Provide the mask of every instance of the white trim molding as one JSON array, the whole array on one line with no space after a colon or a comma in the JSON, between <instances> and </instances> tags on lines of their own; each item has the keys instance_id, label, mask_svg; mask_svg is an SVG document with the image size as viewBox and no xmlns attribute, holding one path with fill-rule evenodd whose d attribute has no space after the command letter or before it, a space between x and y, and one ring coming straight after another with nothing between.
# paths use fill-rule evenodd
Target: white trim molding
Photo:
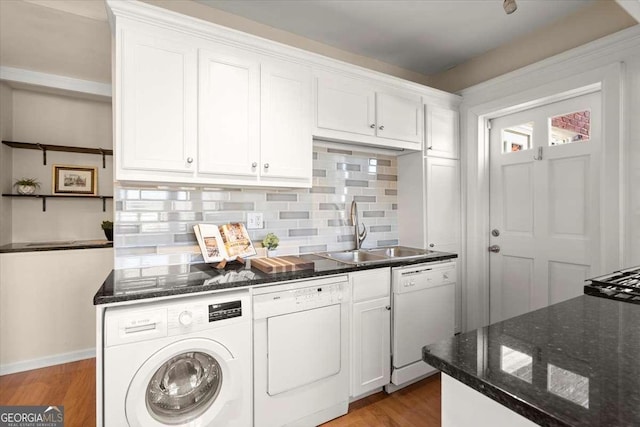
<instances>
[{"instance_id":1,"label":"white trim molding","mask_svg":"<svg viewBox=\"0 0 640 427\"><path fill-rule=\"evenodd\" d=\"M466 261L466 267L462 273L465 286L463 290L463 330L471 330L489 323L489 215L489 158L487 120L492 118L597 90L602 90L603 112L603 153L601 161L601 215L600 224L602 273L622 267L628 242L627 223L625 219L627 184L625 161L628 149L626 126L627 103L623 97L625 78L625 58L640 56L640 25L639 25L464 90L461 108L462 182L463 207L463 257Z\"/></svg>"},{"instance_id":2,"label":"white trim molding","mask_svg":"<svg viewBox=\"0 0 640 427\"><path fill-rule=\"evenodd\" d=\"M11 86L19 88L34 88L38 90L67 95L76 96L105 101L110 101L112 92L111 84L79 79L58 75L23 69L4 66L0 66L0 81L6 82Z\"/></svg>"},{"instance_id":3,"label":"white trim molding","mask_svg":"<svg viewBox=\"0 0 640 427\"><path fill-rule=\"evenodd\" d=\"M637 21L640 22L640 0L616 0L619 6L620 6L630 15Z\"/></svg>"},{"instance_id":4,"label":"white trim molding","mask_svg":"<svg viewBox=\"0 0 640 427\"><path fill-rule=\"evenodd\" d=\"M68 363L91 358L96 356L95 348L89 348L91 349L80 350L72 352L48 356L36 359L32 359L8 364L0 365L0 376L36 369L62 364Z\"/></svg>"}]
</instances>

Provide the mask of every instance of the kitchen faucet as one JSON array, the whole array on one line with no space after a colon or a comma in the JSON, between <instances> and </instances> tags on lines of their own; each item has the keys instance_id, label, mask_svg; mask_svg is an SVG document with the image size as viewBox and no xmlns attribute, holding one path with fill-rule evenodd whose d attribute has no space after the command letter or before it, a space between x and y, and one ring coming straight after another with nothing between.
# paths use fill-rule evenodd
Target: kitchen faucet
<instances>
[{"instance_id":1,"label":"kitchen faucet","mask_svg":"<svg viewBox=\"0 0 640 427\"><path fill-rule=\"evenodd\" d=\"M366 226L362 223L362 232L360 232L360 226L358 220L358 212L357 203L354 198L351 204L351 215L350 213L352 223L354 227L354 236L356 244L356 250L360 249L367 235L367 231Z\"/></svg>"}]
</instances>

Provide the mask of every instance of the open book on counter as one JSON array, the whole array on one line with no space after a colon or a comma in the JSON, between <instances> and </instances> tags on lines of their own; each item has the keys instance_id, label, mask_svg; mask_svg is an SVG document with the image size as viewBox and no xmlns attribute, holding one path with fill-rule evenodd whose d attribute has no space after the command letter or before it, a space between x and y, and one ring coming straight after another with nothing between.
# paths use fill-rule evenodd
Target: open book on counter
<instances>
[{"instance_id":1,"label":"open book on counter","mask_svg":"<svg viewBox=\"0 0 640 427\"><path fill-rule=\"evenodd\" d=\"M234 260L239 257L244 258L254 255L256 255L256 251L243 223L230 223L218 226L214 224L198 224L194 226L194 231L200 247L205 263L211 263Z\"/></svg>"}]
</instances>

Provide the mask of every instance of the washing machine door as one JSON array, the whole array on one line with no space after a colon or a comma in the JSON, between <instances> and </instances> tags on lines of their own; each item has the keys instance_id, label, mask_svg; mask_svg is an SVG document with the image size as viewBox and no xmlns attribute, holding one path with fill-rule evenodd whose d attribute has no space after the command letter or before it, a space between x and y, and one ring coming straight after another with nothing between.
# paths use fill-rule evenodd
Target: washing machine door
<instances>
[{"instance_id":1,"label":"washing machine door","mask_svg":"<svg viewBox=\"0 0 640 427\"><path fill-rule=\"evenodd\" d=\"M198 338L184 340L168 345L148 358L135 374L128 389L126 399L126 412L127 420L132 427L167 426L203 426L215 423L225 424L225 414L230 413L238 399L237 380L242 373L236 372L236 361L228 350L216 341Z\"/></svg>"}]
</instances>

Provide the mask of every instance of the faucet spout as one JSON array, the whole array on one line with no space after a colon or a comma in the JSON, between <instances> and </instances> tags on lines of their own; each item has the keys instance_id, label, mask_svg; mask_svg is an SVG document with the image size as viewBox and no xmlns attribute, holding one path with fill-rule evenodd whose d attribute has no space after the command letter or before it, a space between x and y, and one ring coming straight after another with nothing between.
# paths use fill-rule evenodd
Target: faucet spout
<instances>
[{"instance_id":1,"label":"faucet spout","mask_svg":"<svg viewBox=\"0 0 640 427\"><path fill-rule=\"evenodd\" d=\"M356 249L360 249L367 235L367 231L366 226L362 223L362 231L360 231L360 226L358 216L358 210L357 203L354 198L351 204L351 211L350 215L351 217L351 221L354 227L354 236L356 245Z\"/></svg>"}]
</instances>

